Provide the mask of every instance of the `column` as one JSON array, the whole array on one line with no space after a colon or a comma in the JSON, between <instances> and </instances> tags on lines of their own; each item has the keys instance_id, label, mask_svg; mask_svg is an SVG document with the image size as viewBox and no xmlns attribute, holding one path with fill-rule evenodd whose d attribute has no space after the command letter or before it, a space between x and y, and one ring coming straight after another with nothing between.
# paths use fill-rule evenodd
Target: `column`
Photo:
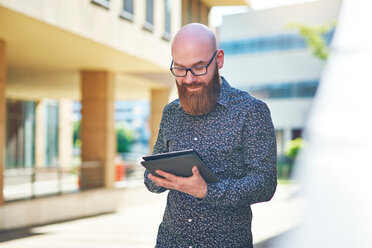
<instances>
[{"instance_id":1,"label":"column","mask_svg":"<svg viewBox=\"0 0 372 248\"><path fill-rule=\"evenodd\" d=\"M116 152L116 144L114 124L114 85L113 76L110 72L104 71L81 71L82 99L82 117L81 130L82 148L81 152L82 165L81 184L83 189L102 187L113 188L115 180L114 159Z\"/></svg>"},{"instance_id":2,"label":"column","mask_svg":"<svg viewBox=\"0 0 372 248\"><path fill-rule=\"evenodd\" d=\"M69 99L60 99L59 102L59 120L58 149L58 163L60 168L64 168L68 169L72 167L73 147L73 122L72 124L73 101Z\"/></svg>"},{"instance_id":3,"label":"column","mask_svg":"<svg viewBox=\"0 0 372 248\"><path fill-rule=\"evenodd\" d=\"M172 89L154 89L152 90L151 91L151 110L150 129L151 133L150 144L149 143L151 152L152 151L156 141L158 135L159 127L162 115L163 110L166 104L168 104L169 100L168 101L169 97L171 90Z\"/></svg>"},{"instance_id":4,"label":"column","mask_svg":"<svg viewBox=\"0 0 372 248\"><path fill-rule=\"evenodd\" d=\"M5 41L1 40L0 41L0 205L4 204L3 193L3 187L4 181L3 174L5 166L5 141L6 143L5 137L6 133L5 129L6 125L6 99L5 95L6 79L6 62L5 45Z\"/></svg>"},{"instance_id":5,"label":"column","mask_svg":"<svg viewBox=\"0 0 372 248\"><path fill-rule=\"evenodd\" d=\"M35 167L38 168L44 167L46 164L46 124L45 120L46 114L46 108L42 100L40 100L36 102L35 111Z\"/></svg>"}]
</instances>

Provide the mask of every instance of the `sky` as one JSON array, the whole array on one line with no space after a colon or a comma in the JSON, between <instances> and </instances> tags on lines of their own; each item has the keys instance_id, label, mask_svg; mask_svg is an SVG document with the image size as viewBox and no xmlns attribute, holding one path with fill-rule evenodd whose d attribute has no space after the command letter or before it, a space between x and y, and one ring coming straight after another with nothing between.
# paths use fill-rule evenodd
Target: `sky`
<instances>
[{"instance_id":1,"label":"sky","mask_svg":"<svg viewBox=\"0 0 372 248\"><path fill-rule=\"evenodd\" d=\"M211 9L210 18L210 24L213 26L220 26L222 23L222 17L225 15L229 15L246 12L250 11L249 7L243 6L221 6L219 7L214 7ZM251 0L251 4L252 10L258 10L277 7L295 4L314 1L320 1L318 0Z\"/></svg>"}]
</instances>

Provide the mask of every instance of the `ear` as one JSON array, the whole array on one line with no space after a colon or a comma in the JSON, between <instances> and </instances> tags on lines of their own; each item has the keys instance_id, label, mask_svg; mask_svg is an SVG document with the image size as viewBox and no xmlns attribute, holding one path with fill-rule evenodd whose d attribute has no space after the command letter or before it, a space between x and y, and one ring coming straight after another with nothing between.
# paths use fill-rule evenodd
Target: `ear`
<instances>
[{"instance_id":1,"label":"ear","mask_svg":"<svg viewBox=\"0 0 372 248\"><path fill-rule=\"evenodd\" d=\"M219 49L216 56L217 57L217 61L218 69L221 69L223 67L224 63L224 51L221 49Z\"/></svg>"}]
</instances>

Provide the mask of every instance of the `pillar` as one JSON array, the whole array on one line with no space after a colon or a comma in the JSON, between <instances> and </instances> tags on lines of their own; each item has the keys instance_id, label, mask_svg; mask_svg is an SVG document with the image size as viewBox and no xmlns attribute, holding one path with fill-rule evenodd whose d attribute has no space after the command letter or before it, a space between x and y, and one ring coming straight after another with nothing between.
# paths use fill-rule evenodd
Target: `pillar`
<instances>
[{"instance_id":1,"label":"pillar","mask_svg":"<svg viewBox=\"0 0 372 248\"><path fill-rule=\"evenodd\" d=\"M5 95L6 79L6 62L5 45L5 41L1 40L0 41L0 205L4 204L3 191L4 179L3 177L5 165L5 144L6 140L5 138L6 132L5 134L6 120L6 99Z\"/></svg>"},{"instance_id":2,"label":"pillar","mask_svg":"<svg viewBox=\"0 0 372 248\"><path fill-rule=\"evenodd\" d=\"M100 187L113 188L115 180L114 159L116 152L116 145L114 123L114 85L113 76L110 72L104 71L81 71L82 101L82 111L81 134L82 143L81 156L82 162L81 185L82 189L86 189Z\"/></svg>"},{"instance_id":3,"label":"pillar","mask_svg":"<svg viewBox=\"0 0 372 248\"><path fill-rule=\"evenodd\" d=\"M162 115L163 110L165 106L170 101L168 101L171 90L172 89L155 89L151 90L151 112L150 127L151 133L150 144L150 150L152 151L156 141L158 135L159 127Z\"/></svg>"},{"instance_id":4,"label":"pillar","mask_svg":"<svg viewBox=\"0 0 372 248\"><path fill-rule=\"evenodd\" d=\"M46 107L42 100L40 100L36 102L35 107L35 167L38 168L44 167L46 164L46 123L45 119L46 115Z\"/></svg>"},{"instance_id":5,"label":"pillar","mask_svg":"<svg viewBox=\"0 0 372 248\"><path fill-rule=\"evenodd\" d=\"M61 168L67 168L67 169L72 167L73 149L73 124L72 120L73 110L73 101L69 99L60 99L59 102L59 119L58 117L59 122L58 147L58 163Z\"/></svg>"}]
</instances>

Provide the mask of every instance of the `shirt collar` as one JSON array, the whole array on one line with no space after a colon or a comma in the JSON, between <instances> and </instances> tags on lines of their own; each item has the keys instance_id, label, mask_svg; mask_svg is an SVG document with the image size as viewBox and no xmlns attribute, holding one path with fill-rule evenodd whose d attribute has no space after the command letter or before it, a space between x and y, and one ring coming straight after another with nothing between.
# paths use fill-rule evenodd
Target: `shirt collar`
<instances>
[{"instance_id":1,"label":"shirt collar","mask_svg":"<svg viewBox=\"0 0 372 248\"><path fill-rule=\"evenodd\" d=\"M229 100L230 96L231 87L224 77L221 76L222 81L221 88L219 96L217 100L217 103L221 105L226 108L228 107ZM177 101L179 110L181 108L183 107L181 105L178 98Z\"/></svg>"},{"instance_id":2,"label":"shirt collar","mask_svg":"<svg viewBox=\"0 0 372 248\"><path fill-rule=\"evenodd\" d=\"M227 108L228 106L230 95L231 87L227 81L226 81L224 77L221 76L222 81L220 94L219 95L217 102L218 103Z\"/></svg>"}]
</instances>

